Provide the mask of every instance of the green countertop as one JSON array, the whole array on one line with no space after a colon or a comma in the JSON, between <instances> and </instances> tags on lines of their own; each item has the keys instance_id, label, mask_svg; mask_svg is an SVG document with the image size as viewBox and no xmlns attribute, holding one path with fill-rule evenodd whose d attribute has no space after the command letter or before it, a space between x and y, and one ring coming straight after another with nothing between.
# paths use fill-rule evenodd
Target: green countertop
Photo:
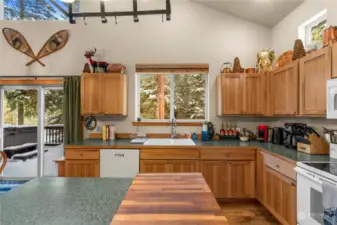
<instances>
[{"instance_id":1,"label":"green countertop","mask_svg":"<svg viewBox=\"0 0 337 225\"><path fill-rule=\"evenodd\" d=\"M298 150L285 148L283 145L276 145L269 143L265 143L256 141L246 142L242 142L235 140L223 140L219 141L195 141L196 147L235 147L244 146L257 147L265 150L269 152L277 154L291 160L298 161L307 161L311 162L316 161L330 161L329 155L311 155L296 151ZM120 147L137 148L144 147L140 144L131 144L129 139L120 139L112 141L103 141L99 139L86 139L81 141L70 144L70 146L80 147L81 146L93 146L97 147L98 146L103 148L105 147L116 148ZM190 148L194 146L189 146ZM181 146L182 148L185 146Z\"/></svg>"},{"instance_id":2,"label":"green countertop","mask_svg":"<svg viewBox=\"0 0 337 225\"><path fill-rule=\"evenodd\" d=\"M35 178L27 183L4 194L0 194L0 224L9 225L106 225L110 224L114 215L117 211L133 179L125 178L45 178Z\"/></svg>"}]
</instances>

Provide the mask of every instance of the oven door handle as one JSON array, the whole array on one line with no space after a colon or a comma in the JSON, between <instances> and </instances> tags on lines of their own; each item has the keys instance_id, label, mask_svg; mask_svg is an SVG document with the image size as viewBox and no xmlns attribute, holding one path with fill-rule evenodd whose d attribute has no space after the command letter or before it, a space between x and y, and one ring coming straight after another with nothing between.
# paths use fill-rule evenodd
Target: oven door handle
<instances>
[{"instance_id":1,"label":"oven door handle","mask_svg":"<svg viewBox=\"0 0 337 225\"><path fill-rule=\"evenodd\" d=\"M334 186L337 186L337 183L333 182L333 181L320 177L318 177L313 174L312 174L301 168L296 167L295 170L298 174L302 175L311 180L321 185L322 185L324 181L325 182L330 184Z\"/></svg>"},{"instance_id":2,"label":"oven door handle","mask_svg":"<svg viewBox=\"0 0 337 225\"><path fill-rule=\"evenodd\" d=\"M322 185L322 181L318 179L317 178L315 175L312 175L305 170L298 167L296 167L295 170L297 173L309 179L310 180L315 182L321 185Z\"/></svg>"}]
</instances>

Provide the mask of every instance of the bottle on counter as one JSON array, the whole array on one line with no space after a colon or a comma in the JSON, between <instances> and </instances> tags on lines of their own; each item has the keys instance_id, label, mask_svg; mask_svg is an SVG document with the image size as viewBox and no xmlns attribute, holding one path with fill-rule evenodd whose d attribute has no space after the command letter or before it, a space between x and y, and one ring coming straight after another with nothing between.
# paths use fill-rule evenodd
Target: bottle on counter
<instances>
[{"instance_id":1,"label":"bottle on counter","mask_svg":"<svg viewBox=\"0 0 337 225\"><path fill-rule=\"evenodd\" d=\"M225 132L223 120L222 122L220 131L220 135L223 136L225 135Z\"/></svg>"}]
</instances>

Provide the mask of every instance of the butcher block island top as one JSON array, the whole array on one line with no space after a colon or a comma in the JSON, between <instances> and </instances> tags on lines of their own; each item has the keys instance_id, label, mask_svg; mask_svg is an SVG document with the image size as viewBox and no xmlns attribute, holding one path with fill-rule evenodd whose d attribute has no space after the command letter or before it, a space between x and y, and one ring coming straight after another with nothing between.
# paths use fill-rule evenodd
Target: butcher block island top
<instances>
[{"instance_id":1,"label":"butcher block island top","mask_svg":"<svg viewBox=\"0 0 337 225\"><path fill-rule=\"evenodd\" d=\"M153 173L149 174L138 174L132 183L126 195L112 221L110 225L228 225L227 220L222 214L221 209L208 186L201 173Z\"/></svg>"}]
</instances>

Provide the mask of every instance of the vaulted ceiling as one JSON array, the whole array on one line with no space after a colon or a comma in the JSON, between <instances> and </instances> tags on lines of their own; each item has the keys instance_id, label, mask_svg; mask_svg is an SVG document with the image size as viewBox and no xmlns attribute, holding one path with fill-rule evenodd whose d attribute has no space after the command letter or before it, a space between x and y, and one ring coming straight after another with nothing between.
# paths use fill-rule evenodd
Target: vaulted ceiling
<instances>
[{"instance_id":1,"label":"vaulted ceiling","mask_svg":"<svg viewBox=\"0 0 337 225\"><path fill-rule=\"evenodd\" d=\"M269 27L273 27L274 26L291 12L305 0L190 0L220 11L225 12L244 19Z\"/></svg>"}]
</instances>

